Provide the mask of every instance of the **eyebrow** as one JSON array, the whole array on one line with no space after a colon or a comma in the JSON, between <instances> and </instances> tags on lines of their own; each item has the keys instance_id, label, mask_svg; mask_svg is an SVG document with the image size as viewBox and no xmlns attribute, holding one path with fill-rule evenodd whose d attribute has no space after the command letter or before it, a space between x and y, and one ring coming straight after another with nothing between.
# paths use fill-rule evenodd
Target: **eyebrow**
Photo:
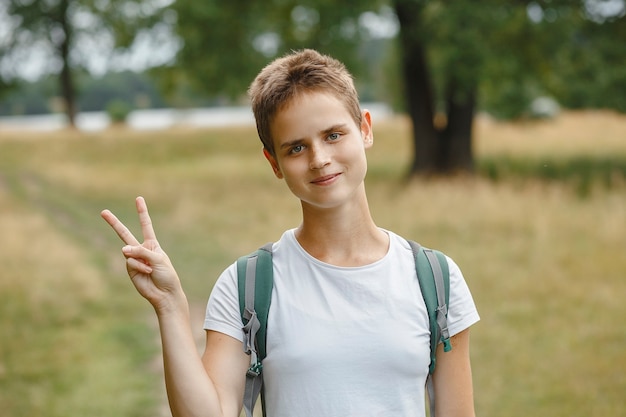
<instances>
[{"instance_id":1,"label":"eyebrow","mask_svg":"<svg viewBox=\"0 0 626 417\"><path fill-rule=\"evenodd\" d=\"M331 126L327 128L320 131L319 134L325 136L334 132L345 129L347 125L346 123L340 123ZM290 141L285 142L281 144L280 149L286 149L290 148L294 146L301 145L305 140L304 138L295 139Z\"/></svg>"},{"instance_id":2,"label":"eyebrow","mask_svg":"<svg viewBox=\"0 0 626 417\"><path fill-rule=\"evenodd\" d=\"M294 139L296 140L289 141L282 144L281 145L279 149L288 149L301 144L304 142L304 139Z\"/></svg>"},{"instance_id":3,"label":"eyebrow","mask_svg":"<svg viewBox=\"0 0 626 417\"><path fill-rule=\"evenodd\" d=\"M346 123L340 123L329 127L330 128L325 129L320 132L323 135L327 135L331 133L335 132L339 130L345 130L345 129L347 125Z\"/></svg>"}]
</instances>

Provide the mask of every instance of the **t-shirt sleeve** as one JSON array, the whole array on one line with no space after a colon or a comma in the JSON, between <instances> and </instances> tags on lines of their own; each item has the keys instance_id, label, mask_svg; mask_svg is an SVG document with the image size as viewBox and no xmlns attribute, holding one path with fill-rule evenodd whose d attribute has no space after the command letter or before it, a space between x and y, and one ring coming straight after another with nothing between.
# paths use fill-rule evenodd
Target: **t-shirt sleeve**
<instances>
[{"instance_id":1,"label":"t-shirt sleeve","mask_svg":"<svg viewBox=\"0 0 626 417\"><path fill-rule=\"evenodd\" d=\"M448 310L448 328L451 337L468 328L480 320L478 312L470 291L459 267L452 259L446 256L448 262L450 277L450 296Z\"/></svg>"},{"instance_id":2,"label":"t-shirt sleeve","mask_svg":"<svg viewBox=\"0 0 626 417\"><path fill-rule=\"evenodd\" d=\"M234 263L221 274L212 290L208 300L204 324L204 329L216 331L230 336L243 342L244 336L242 329L243 325L240 314L239 305L236 263Z\"/></svg>"}]
</instances>

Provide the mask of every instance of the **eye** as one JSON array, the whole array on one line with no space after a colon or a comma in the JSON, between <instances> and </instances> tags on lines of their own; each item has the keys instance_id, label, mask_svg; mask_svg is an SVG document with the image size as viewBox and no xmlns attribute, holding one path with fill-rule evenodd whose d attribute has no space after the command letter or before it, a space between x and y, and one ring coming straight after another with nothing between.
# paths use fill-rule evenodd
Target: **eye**
<instances>
[{"instance_id":1,"label":"eye","mask_svg":"<svg viewBox=\"0 0 626 417\"><path fill-rule=\"evenodd\" d=\"M328 139L331 141L334 141L340 138L341 137L340 133L336 132L335 132L328 135Z\"/></svg>"},{"instance_id":2,"label":"eye","mask_svg":"<svg viewBox=\"0 0 626 417\"><path fill-rule=\"evenodd\" d=\"M289 154L297 154L303 151L304 150L304 146L302 145L296 145L289 149Z\"/></svg>"}]
</instances>

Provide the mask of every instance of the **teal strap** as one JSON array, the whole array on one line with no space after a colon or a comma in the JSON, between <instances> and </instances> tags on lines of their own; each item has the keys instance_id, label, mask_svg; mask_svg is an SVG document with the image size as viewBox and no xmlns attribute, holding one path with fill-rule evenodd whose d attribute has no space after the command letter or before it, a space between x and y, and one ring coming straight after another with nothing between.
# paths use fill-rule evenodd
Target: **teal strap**
<instances>
[{"instance_id":1,"label":"teal strap","mask_svg":"<svg viewBox=\"0 0 626 417\"><path fill-rule=\"evenodd\" d=\"M430 334L430 358L429 373L432 374L435 368L436 360L435 354L437 345L439 339L438 330L438 326L436 321L437 297L436 288L432 270L422 247L417 242L409 241L412 249L415 260L417 277L428 314Z\"/></svg>"},{"instance_id":2,"label":"teal strap","mask_svg":"<svg viewBox=\"0 0 626 417\"><path fill-rule=\"evenodd\" d=\"M255 404L259 394L263 395L262 361L266 355L267 321L271 299L273 284L272 244L270 242L262 248L247 256L240 257L237 262L237 270L240 311L243 323L244 339L244 351L250 355L250 366L247 372L243 404L246 417L252 417Z\"/></svg>"},{"instance_id":3,"label":"teal strap","mask_svg":"<svg viewBox=\"0 0 626 417\"><path fill-rule=\"evenodd\" d=\"M430 339L430 348L431 358L426 383L426 387L429 399L430 416L435 417L435 396L432 376L436 365L436 351L439 340L443 342L445 352L451 351L447 321L447 306L449 302L449 270L446 257L440 252L424 248L414 241L408 241L414 254L418 279L429 317Z\"/></svg>"},{"instance_id":4,"label":"teal strap","mask_svg":"<svg viewBox=\"0 0 626 417\"><path fill-rule=\"evenodd\" d=\"M425 249L424 251L430 264L433 274L437 297L436 320L440 339L444 345L444 351L447 352L451 350L450 337L448 329L447 321L449 294L449 285L444 284L444 279L448 274L444 275L442 269L440 261L433 251L429 249ZM447 261L444 260L447 268Z\"/></svg>"},{"instance_id":5,"label":"teal strap","mask_svg":"<svg viewBox=\"0 0 626 417\"><path fill-rule=\"evenodd\" d=\"M266 357L267 321L271 300L271 294L273 286L273 269L271 249L271 242L253 253L249 255L240 257L237 262L240 313L244 323L244 330L253 316L258 320L259 325L255 332L256 340L256 348L258 349L259 361ZM254 338L246 344L254 346Z\"/></svg>"}]
</instances>

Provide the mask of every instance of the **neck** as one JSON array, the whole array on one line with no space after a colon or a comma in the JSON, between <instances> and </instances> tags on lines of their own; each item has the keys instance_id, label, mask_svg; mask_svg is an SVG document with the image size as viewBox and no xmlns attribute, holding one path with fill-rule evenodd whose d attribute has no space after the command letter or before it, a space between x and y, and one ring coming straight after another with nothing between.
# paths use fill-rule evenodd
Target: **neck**
<instances>
[{"instance_id":1,"label":"neck","mask_svg":"<svg viewBox=\"0 0 626 417\"><path fill-rule=\"evenodd\" d=\"M389 240L388 235L377 227L371 216L367 202L351 207L342 207L330 209L324 209L314 208L303 204L303 222L296 232L296 237L301 246L310 254L321 261L338 266L360 266L370 264L384 257L388 250Z\"/></svg>"}]
</instances>

